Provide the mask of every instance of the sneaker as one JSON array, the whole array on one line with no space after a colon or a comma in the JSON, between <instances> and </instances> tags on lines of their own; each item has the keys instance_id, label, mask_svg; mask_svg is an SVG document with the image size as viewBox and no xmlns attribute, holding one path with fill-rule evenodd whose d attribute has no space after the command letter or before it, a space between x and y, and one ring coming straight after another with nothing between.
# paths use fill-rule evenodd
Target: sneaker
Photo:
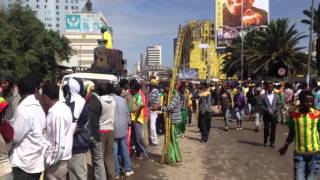
<instances>
[{"instance_id":1,"label":"sneaker","mask_svg":"<svg viewBox=\"0 0 320 180\"><path fill-rule=\"evenodd\" d=\"M225 127L225 131L228 131L230 129L227 127Z\"/></svg>"},{"instance_id":2,"label":"sneaker","mask_svg":"<svg viewBox=\"0 0 320 180\"><path fill-rule=\"evenodd\" d=\"M181 133L180 138L184 138L185 136L186 135L182 134Z\"/></svg>"},{"instance_id":3,"label":"sneaker","mask_svg":"<svg viewBox=\"0 0 320 180\"><path fill-rule=\"evenodd\" d=\"M116 176L115 179L120 179L120 176Z\"/></svg>"},{"instance_id":4,"label":"sneaker","mask_svg":"<svg viewBox=\"0 0 320 180\"><path fill-rule=\"evenodd\" d=\"M242 127L240 127L239 130L242 130Z\"/></svg>"},{"instance_id":5,"label":"sneaker","mask_svg":"<svg viewBox=\"0 0 320 180\"><path fill-rule=\"evenodd\" d=\"M134 174L134 171L130 170L132 171L127 171L125 172L125 176L129 177L130 176Z\"/></svg>"},{"instance_id":6,"label":"sneaker","mask_svg":"<svg viewBox=\"0 0 320 180\"><path fill-rule=\"evenodd\" d=\"M239 131L241 129L238 127L237 126L236 131Z\"/></svg>"}]
</instances>

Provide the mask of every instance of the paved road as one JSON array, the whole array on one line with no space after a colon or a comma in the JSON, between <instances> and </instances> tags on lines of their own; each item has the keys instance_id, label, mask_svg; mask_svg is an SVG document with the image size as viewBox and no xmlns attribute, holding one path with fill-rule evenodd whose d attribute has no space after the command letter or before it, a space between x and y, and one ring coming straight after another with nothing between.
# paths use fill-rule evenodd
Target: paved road
<instances>
[{"instance_id":1,"label":"paved road","mask_svg":"<svg viewBox=\"0 0 320 180\"><path fill-rule=\"evenodd\" d=\"M243 130L239 131L235 131L235 123L231 123L231 128L227 133L223 128L223 121L221 117L214 117L212 120L212 126L209 143L199 143L200 134L197 127L188 127L188 131L186 137L180 139L184 159L182 163L175 167L159 164L160 156L162 147L155 147L149 148L151 159L143 161L134 161L135 175L126 179L135 180L147 179L190 180L234 180L288 180L293 178L292 145L290 148L287 155L283 156L279 156L277 150L281 147L285 140L287 133L287 129L283 124L278 124L275 148L267 147L263 147L263 132L254 132L254 125L253 121L245 121L243 125Z\"/></svg>"}]
</instances>

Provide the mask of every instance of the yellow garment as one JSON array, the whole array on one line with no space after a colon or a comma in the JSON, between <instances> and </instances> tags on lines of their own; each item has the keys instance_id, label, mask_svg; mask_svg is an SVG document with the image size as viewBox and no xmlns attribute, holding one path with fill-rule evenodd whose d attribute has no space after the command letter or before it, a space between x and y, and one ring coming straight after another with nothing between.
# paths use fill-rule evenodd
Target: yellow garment
<instances>
[{"instance_id":1,"label":"yellow garment","mask_svg":"<svg viewBox=\"0 0 320 180\"><path fill-rule=\"evenodd\" d=\"M295 152L300 153L320 152L320 144L319 135L320 123L319 119L320 115L320 112L312 108L311 108L310 112L305 115L301 113L297 110L293 112L292 111L291 117L288 122L288 127L294 129L295 133Z\"/></svg>"},{"instance_id":2,"label":"yellow garment","mask_svg":"<svg viewBox=\"0 0 320 180\"><path fill-rule=\"evenodd\" d=\"M132 101L133 105L132 108L135 109L139 109L139 107L143 106L142 96L138 93L139 94L134 95L132 100L133 102ZM132 112L131 115L131 119L133 122L137 121L142 124L144 124L144 116L143 107L138 118L137 115L138 117L138 112Z\"/></svg>"},{"instance_id":3,"label":"yellow garment","mask_svg":"<svg viewBox=\"0 0 320 180\"><path fill-rule=\"evenodd\" d=\"M106 31L106 32L103 33L103 38L106 42L104 44L106 48L111 49L113 48L112 39L112 37L110 33Z\"/></svg>"}]
</instances>

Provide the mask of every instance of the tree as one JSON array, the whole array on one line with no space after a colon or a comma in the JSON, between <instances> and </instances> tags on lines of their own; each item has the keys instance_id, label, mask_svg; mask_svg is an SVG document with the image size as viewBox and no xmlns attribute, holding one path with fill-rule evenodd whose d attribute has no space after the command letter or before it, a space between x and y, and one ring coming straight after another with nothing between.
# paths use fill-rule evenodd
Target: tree
<instances>
[{"instance_id":1,"label":"tree","mask_svg":"<svg viewBox=\"0 0 320 180\"><path fill-rule=\"evenodd\" d=\"M249 75L255 75L264 78L267 76L277 77L278 76L277 72L279 68L285 68L289 77L294 74L306 72L307 66L307 56L301 51L304 47L298 47L300 40L306 36L301 34L295 29L295 25L289 25L288 19L279 19L271 22L267 28L263 31L253 31L248 33L244 39L244 49L243 53L244 59L244 71L245 77ZM226 57L222 71L226 73L228 76L239 75L241 56L241 47L238 39L235 44L236 45L231 46L228 54Z\"/></svg>"},{"instance_id":2,"label":"tree","mask_svg":"<svg viewBox=\"0 0 320 180\"><path fill-rule=\"evenodd\" d=\"M18 4L13 4L7 9L0 9L0 61L2 66L0 73L9 73L19 78L28 74L32 74L42 78L51 78L55 77L58 70L57 60L63 60L67 59L71 53L68 40L52 30L46 30L41 21L37 19L31 9L22 6Z\"/></svg>"},{"instance_id":3,"label":"tree","mask_svg":"<svg viewBox=\"0 0 320 180\"><path fill-rule=\"evenodd\" d=\"M314 10L314 22L313 29L316 34L317 34L316 45L316 65L317 75L320 76L320 3L319 3L318 7L319 8ZM303 13L309 19L305 19L301 21L301 22L309 25L310 27L311 23L311 17L312 15L311 10L304 10Z\"/></svg>"}]
</instances>

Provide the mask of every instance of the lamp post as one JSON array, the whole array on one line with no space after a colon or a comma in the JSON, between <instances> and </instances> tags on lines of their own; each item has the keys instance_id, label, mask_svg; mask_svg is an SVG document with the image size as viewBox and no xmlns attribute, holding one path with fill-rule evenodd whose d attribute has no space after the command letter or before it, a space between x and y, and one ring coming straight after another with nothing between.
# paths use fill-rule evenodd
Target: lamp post
<instances>
[{"instance_id":1,"label":"lamp post","mask_svg":"<svg viewBox=\"0 0 320 180\"><path fill-rule=\"evenodd\" d=\"M310 88L310 84L311 72L310 66L311 62L313 47L313 34L314 18L314 0L312 0L311 8L311 12L310 29L309 44L308 61L307 83L309 89Z\"/></svg>"},{"instance_id":2,"label":"lamp post","mask_svg":"<svg viewBox=\"0 0 320 180\"><path fill-rule=\"evenodd\" d=\"M243 0L242 0L241 13L241 34L242 32L241 37L241 81L243 81L243 56L244 42L243 27L244 27L243 20L243 13L244 7L243 7L244 5Z\"/></svg>"},{"instance_id":3,"label":"lamp post","mask_svg":"<svg viewBox=\"0 0 320 180\"><path fill-rule=\"evenodd\" d=\"M240 34L241 38L241 79L243 82L243 73L244 71L243 72L244 67L243 69L244 59L244 39L245 33L243 31L243 25L240 31L234 28L227 26L224 25L222 26L221 27L232 30L233 31L239 34ZM260 25L262 26L257 26L254 28L249 30L248 32L253 31L251 30L255 30L259 28L265 28L268 26L264 25Z\"/></svg>"}]
</instances>

